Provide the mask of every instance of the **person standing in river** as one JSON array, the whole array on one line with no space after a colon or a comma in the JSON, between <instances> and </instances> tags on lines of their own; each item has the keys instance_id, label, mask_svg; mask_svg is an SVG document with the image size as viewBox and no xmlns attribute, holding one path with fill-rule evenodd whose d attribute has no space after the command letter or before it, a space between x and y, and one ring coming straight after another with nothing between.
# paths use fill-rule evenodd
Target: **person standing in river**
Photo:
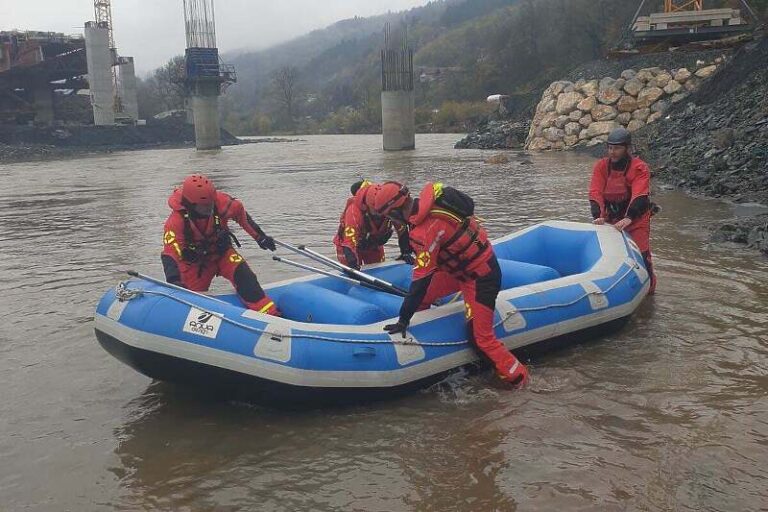
<instances>
[{"instance_id":1,"label":"person standing in river","mask_svg":"<svg viewBox=\"0 0 768 512\"><path fill-rule=\"evenodd\" d=\"M336 248L338 262L358 270L365 264L379 263L385 261L384 246L395 231L398 235L398 244L402 253L397 259L410 264L414 263L409 247L407 226L399 224L394 224L387 218L377 215L366 207L366 198L375 186L371 181L361 180L354 183L350 188L351 196L347 201L340 218L338 229L333 241Z\"/></svg>"},{"instance_id":2,"label":"person standing in river","mask_svg":"<svg viewBox=\"0 0 768 512\"><path fill-rule=\"evenodd\" d=\"M465 304L465 317L469 338L484 355L493 363L500 378L515 387L524 386L528 380L528 370L496 337L493 323L496 300L501 287L501 270L486 232L474 215L474 201L464 193L440 183L427 183L416 201L412 198L407 187L397 182L390 181L378 186L366 197L369 208L378 215L389 218L392 222L409 226L410 245L416 255L415 266L409 291L401 306L398 321L383 328L391 335L400 333L404 339L411 318L415 313L446 293L461 290Z\"/></svg>"},{"instance_id":3,"label":"person standing in river","mask_svg":"<svg viewBox=\"0 0 768 512\"><path fill-rule=\"evenodd\" d=\"M214 277L218 275L224 277L233 284L241 300L247 308L263 313L279 316L279 311L274 302L266 295L253 272L245 260L233 247L233 241L239 248L240 244L228 227L228 221L234 220L265 250L276 251L275 241L265 233L246 211L241 201L217 190L211 180L199 173L187 177L180 188L175 189L167 201L172 211L164 226L163 249L161 257L167 282L198 292L207 291Z\"/></svg>"},{"instance_id":4,"label":"person standing in river","mask_svg":"<svg viewBox=\"0 0 768 512\"><path fill-rule=\"evenodd\" d=\"M626 232L637 245L642 254L651 281L649 293L654 294L656 286L656 277L653 270L650 243L650 222L654 207L650 200L650 172L648 164L638 157L631 154L631 133L623 128L617 128L610 133L607 142L607 157L600 160L594 165L589 191L589 200L594 224L612 224L617 230Z\"/></svg>"}]
</instances>

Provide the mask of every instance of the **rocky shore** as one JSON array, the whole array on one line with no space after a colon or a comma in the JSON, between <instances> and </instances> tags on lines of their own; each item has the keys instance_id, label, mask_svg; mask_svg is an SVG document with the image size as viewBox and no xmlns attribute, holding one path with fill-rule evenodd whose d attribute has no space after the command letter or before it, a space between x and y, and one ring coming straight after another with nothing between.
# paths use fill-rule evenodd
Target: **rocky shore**
<instances>
[{"instance_id":1,"label":"rocky shore","mask_svg":"<svg viewBox=\"0 0 768 512\"><path fill-rule=\"evenodd\" d=\"M652 164L657 179L687 191L741 203L757 203L768 205L768 38L744 46L711 82L689 97L687 101L672 107L661 120L638 131L636 143L641 154ZM747 244L768 254L768 224L766 216L726 220L714 235L717 240L728 240Z\"/></svg>"}]
</instances>

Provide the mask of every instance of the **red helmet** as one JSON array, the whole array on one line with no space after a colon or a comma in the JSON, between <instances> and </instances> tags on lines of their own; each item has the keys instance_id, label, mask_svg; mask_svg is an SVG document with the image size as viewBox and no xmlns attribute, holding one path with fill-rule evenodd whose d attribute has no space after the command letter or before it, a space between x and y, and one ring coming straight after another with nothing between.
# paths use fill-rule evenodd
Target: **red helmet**
<instances>
[{"instance_id":1,"label":"red helmet","mask_svg":"<svg viewBox=\"0 0 768 512\"><path fill-rule=\"evenodd\" d=\"M394 210L403 206L407 201L409 197L409 191L406 186L394 181L389 181L375 187L375 189L367 194L366 203L370 210L374 213L381 216L386 216Z\"/></svg>"},{"instance_id":2,"label":"red helmet","mask_svg":"<svg viewBox=\"0 0 768 512\"><path fill-rule=\"evenodd\" d=\"M186 177L182 185L182 197L183 201L187 207L193 209L197 214L208 216L212 214L216 196L216 189L212 181L202 174L194 174Z\"/></svg>"}]
</instances>

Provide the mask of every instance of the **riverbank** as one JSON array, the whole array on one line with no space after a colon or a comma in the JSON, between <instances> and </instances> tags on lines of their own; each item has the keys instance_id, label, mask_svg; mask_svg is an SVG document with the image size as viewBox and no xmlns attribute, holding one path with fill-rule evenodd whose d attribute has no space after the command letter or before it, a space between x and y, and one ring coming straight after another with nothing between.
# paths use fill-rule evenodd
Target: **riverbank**
<instances>
[{"instance_id":1,"label":"riverbank","mask_svg":"<svg viewBox=\"0 0 768 512\"><path fill-rule=\"evenodd\" d=\"M672 106L665 117L639 131L636 138L637 149L651 163L657 179L681 190L740 203L756 203L768 205L768 39L764 38L743 46L724 67L686 101ZM742 243L768 254L768 219L764 216L729 219L716 228L713 239Z\"/></svg>"},{"instance_id":2,"label":"riverbank","mask_svg":"<svg viewBox=\"0 0 768 512\"><path fill-rule=\"evenodd\" d=\"M132 151L148 149L168 149L194 147L194 127L188 124L181 128L165 125L145 127L140 126L132 127L121 126L109 127L80 126L74 127L46 128L16 127L12 130L6 127L0 131L0 163L13 163L52 160L92 155L107 154L119 151ZM222 129L222 146L265 143L295 142L301 139L272 137L250 138L237 138Z\"/></svg>"}]
</instances>

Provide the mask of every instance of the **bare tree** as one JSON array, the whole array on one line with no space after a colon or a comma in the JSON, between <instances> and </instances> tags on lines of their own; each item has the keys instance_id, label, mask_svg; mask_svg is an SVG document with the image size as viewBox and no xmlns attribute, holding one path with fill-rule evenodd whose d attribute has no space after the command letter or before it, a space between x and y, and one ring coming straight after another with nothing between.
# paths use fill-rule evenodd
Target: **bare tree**
<instances>
[{"instance_id":1,"label":"bare tree","mask_svg":"<svg viewBox=\"0 0 768 512\"><path fill-rule=\"evenodd\" d=\"M185 84L185 57L182 55L178 55L169 60L165 65L155 70L153 77L157 85L158 95L167 110L178 109L184 108L187 92Z\"/></svg>"},{"instance_id":2,"label":"bare tree","mask_svg":"<svg viewBox=\"0 0 768 512\"><path fill-rule=\"evenodd\" d=\"M295 103L297 95L298 69L293 66L283 66L274 73L272 79L273 88L278 100L286 114L289 126L293 125L294 112L295 108Z\"/></svg>"}]
</instances>

